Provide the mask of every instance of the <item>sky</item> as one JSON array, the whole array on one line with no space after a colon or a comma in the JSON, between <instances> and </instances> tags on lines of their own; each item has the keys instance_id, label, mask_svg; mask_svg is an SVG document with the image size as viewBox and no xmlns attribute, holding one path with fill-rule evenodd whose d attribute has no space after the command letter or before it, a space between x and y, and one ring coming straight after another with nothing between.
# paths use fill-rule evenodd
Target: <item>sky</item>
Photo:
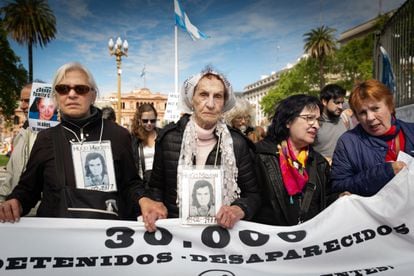
<instances>
[{"instance_id":1,"label":"sky","mask_svg":"<svg viewBox=\"0 0 414 276\"><path fill-rule=\"evenodd\" d=\"M262 77L285 68L289 64L294 64L303 54L303 35L313 29L323 25L336 29L336 39L343 32L377 16L380 11L385 12L400 7L406 0L180 0L181 5L193 24L210 37L206 40L193 41L187 33L179 29L178 36L179 68L179 88L186 78L199 72L208 65L227 76L235 91L242 92L246 86L253 83ZM57 36L45 48L33 47L33 78L51 83L56 70L62 65L71 61L78 61L85 65L93 74L100 90L100 96L106 96L117 91L117 73L115 56L110 56L107 45L110 38L116 40L118 36L128 41L129 46L128 57L122 57L122 71L121 92L127 93L145 86L155 93L167 94L174 91L174 7L173 0L48 0L49 4L56 17L57 23ZM19 45L9 38L10 46L20 58L23 65L28 68L27 47ZM144 78L140 76L144 65L147 71ZM5 2L0 0L1 6Z\"/></svg>"}]
</instances>

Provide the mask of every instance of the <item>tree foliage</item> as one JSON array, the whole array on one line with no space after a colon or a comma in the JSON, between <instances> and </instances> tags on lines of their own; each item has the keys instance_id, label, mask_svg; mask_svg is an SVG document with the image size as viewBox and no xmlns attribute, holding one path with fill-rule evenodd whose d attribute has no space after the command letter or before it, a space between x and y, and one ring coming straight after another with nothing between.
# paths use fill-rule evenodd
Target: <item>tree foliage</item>
<instances>
[{"instance_id":1,"label":"tree foliage","mask_svg":"<svg viewBox=\"0 0 414 276\"><path fill-rule=\"evenodd\" d=\"M320 85L321 61L318 57L321 52L314 49L322 46L318 45L315 41L319 41L317 38L327 33L331 33L335 30L323 26L322 30L315 29L304 35L308 38L305 42L304 48L309 50L310 58L303 59L288 71L284 72L277 83L262 100L260 104L266 116L271 117L273 114L276 106L280 101L288 96L301 93L312 94L318 97L320 89ZM322 71L325 76L329 74L339 75L339 80L337 83L349 91L354 85L356 81L372 78L373 70L373 39L372 35L368 35L360 39L353 40L340 48L331 52L332 49L328 51L330 55L324 55L323 60ZM331 43L336 46L336 40L328 42ZM334 39L330 36L329 40Z\"/></svg>"},{"instance_id":2,"label":"tree foliage","mask_svg":"<svg viewBox=\"0 0 414 276\"><path fill-rule=\"evenodd\" d=\"M18 99L20 91L26 82L27 71L24 68L20 61L19 57L17 57L11 48L9 43L7 39L7 35L6 31L2 27L2 22L0 18L0 53L1 51L0 60L0 108L3 115L7 118L14 114L14 110L17 106L16 103Z\"/></svg>"},{"instance_id":3,"label":"tree foliage","mask_svg":"<svg viewBox=\"0 0 414 276\"><path fill-rule=\"evenodd\" d=\"M332 28L323 25L315 29L313 29L309 32L304 34L304 48L305 52L309 54L311 58L317 59L319 63L319 88L322 89L325 84L324 70L325 62L326 58L333 54L336 49L336 41L334 35L336 30Z\"/></svg>"},{"instance_id":4,"label":"tree foliage","mask_svg":"<svg viewBox=\"0 0 414 276\"><path fill-rule=\"evenodd\" d=\"M289 96L295 94L310 94L314 95L318 93L319 82L318 65L317 61L313 59L308 58L306 59L302 59L293 67L288 71L282 73L276 86L269 91L267 95L263 97L260 104L266 116L271 117L273 114L276 106L280 101Z\"/></svg>"},{"instance_id":5,"label":"tree foliage","mask_svg":"<svg viewBox=\"0 0 414 276\"><path fill-rule=\"evenodd\" d=\"M15 0L13 1L9 1L7 5L1 8L1 11L4 16L4 28L17 43L28 46L29 82L33 82L33 58L32 49L33 45L39 45L43 48L48 43L55 38L56 32L56 19L46 0Z\"/></svg>"},{"instance_id":6,"label":"tree foliage","mask_svg":"<svg viewBox=\"0 0 414 276\"><path fill-rule=\"evenodd\" d=\"M345 45L340 48L336 53L334 59L334 71L340 75L341 80L337 83L342 86L347 90L350 91L356 82L372 78L373 72L373 61L372 57L373 45L373 37L369 35L361 39L356 39L349 42Z\"/></svg>"}]
</instances>

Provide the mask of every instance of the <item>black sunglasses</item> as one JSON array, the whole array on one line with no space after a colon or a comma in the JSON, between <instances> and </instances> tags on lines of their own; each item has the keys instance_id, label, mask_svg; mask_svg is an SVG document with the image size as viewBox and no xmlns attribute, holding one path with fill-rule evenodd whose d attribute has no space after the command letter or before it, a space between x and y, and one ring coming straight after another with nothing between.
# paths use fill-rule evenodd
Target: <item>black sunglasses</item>
<instances>
[{"instance_id":1,"label":"black sunglasses","mask_svg":"<svg viewBox=\"0 0 414 276\"><path fill-rule=\"evenodd\" d=\"M150 123L154 124L156 123L156 119L142 119L142 122L146 124L149 122L152 122Z\"/></svg>"},{"instance_id":2,"label":"black sunglasses","mask_svg":"<svg viewBox=\"0 0 414 276\"><path fill-rule=\"evenodd\" d=\"M72 88L77 94L82 95L86 94L93 89L86 85L76 85L72 86L63 84L60 84L55 86L55 91L60 95L65 95L69 93Z\"/></svg>"}]
</instances>

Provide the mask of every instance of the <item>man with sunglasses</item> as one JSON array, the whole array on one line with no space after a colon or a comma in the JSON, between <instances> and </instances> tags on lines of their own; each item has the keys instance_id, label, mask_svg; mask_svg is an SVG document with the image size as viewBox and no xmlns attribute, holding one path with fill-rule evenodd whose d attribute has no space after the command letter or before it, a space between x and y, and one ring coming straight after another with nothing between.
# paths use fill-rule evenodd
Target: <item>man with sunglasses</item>
<instances>
[{"instance_id":1,"label":"man with sunglasses","mask_svg":"<svg viewBox=\"0 0 414 276\"><path fill-rule=\"evenodd\" d=\"M17 134L13 140L13 150L9 160L6 167L6 174L4 182L0 183L0 202L4 202L6 198L17 185L20 177L22 173L26 166L31 151L38 132L33 132L29 126L27 119L29 107L29 103L32 86L32 84L26 84L22 89L20 93L20 108L23 112L25 116L25 121L22 127ZM34 217L35 213L35 209L33 209L29 215Z\"/></svg>"},{"instance_id":2,"label":"man with sunglasses","mask_svg":"<svg viewBox=\"0 0 414 276\"><path fill-rule=\"evenodd\" d=\"M144 192L142 182L136 172L131 151L131 141L128 131L110 120L103 119L101 110L93 106L98 92L94 78L87 68L77 62L65 64L59 68L55 76L52 87L55 99L60 111L61 124L39 132L26 168L20 179L19 183L5 202L0 205L0 222L18 222L21 216L26 215L42 195L42 200L37 212L37 216L44 217L59 217L113 219L136 219L136 215L131 212L133 204L137 204L139 194ZM102 185L98 190L89 188L84 181L82 166L86 155L93 151L99 151L106 156L109 180L109 185ZM106 208L107 202L112 202L117 208Z\"/></svg>"}]
</instances>

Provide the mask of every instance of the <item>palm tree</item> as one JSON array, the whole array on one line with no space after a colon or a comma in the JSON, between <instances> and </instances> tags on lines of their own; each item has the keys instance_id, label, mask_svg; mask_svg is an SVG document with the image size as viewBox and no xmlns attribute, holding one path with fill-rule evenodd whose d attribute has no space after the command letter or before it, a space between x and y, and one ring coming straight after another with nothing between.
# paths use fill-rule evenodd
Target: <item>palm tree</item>
<instances>
[{"instance_id":1,"label":"palm tree","mask_svg":"<svg viewBox=\"0 0 414 276\"><path fill-rule=\"evenodd\" d=\"M28 81L33 82L33 60L32 47L38 44L43 48L49 42L55 38L56 30L56 19L46 0L15 0L10 2L5 6L1 8L1 13L4 14L4 28L18 44L23 45L28 44L28 56L29 72Z\"/></svg>"},{"instance_id":2,"label":"palm tree","mask_svg":"<svg viewBox=\"0 0 414 276\"><path fill-rule=\"evenodd\" d=\"M315 29L313 29L309 32L302 35L305 37L304 41L305 43L304 48L305 52L309 54L312 57L317 59L319 63L320 89L324 87L325 82L324 75L324 65L326 57L332 54L336 49L336 44L335 39L333 34L336 30L323 25Z\"/></svg>"}]
</instances>

